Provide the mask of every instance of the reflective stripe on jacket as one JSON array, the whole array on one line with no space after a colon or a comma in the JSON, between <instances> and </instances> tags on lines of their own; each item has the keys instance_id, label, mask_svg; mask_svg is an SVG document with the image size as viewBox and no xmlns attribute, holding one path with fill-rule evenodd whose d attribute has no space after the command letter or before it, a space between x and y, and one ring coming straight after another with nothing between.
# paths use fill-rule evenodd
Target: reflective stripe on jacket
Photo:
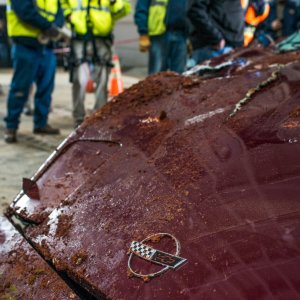
<instances>
[{"instance_id":1,"label":"reflective stripe on jacket","mask_svg":"<svg viewBox=\"0 0 300 300\"><path fill-rule=\"evenodd\" d=\"M168 4L168 0L151 0L150 7L149 6L148 25L148 34L151 36L159 35L163 34L166 30L166 24L165 20L167 9ZM177 12L180 13L182 12Z\"/></svg>"},{"instance_id":2,"label":"reflective stripe on jacket","mask_svg":"<svg viewBox=\"0 0 300 300\"><path fill-rule=\"evenodd\" d=\"M267 2L264 6L264 10L262 14L258 15L255 14L257 14L254 7L250 4L248 7L247 12L246 10L245 21L246 23L253 26L257 26L261 23L266 20L266 19L269 15L270 11L270 6Z\"/></svg>"},{"instance_id":3,"label":"reflective stripe on jacket","mask_svg":"<svg viewBox=\"0 0 300 300\"><path fill-rule=\"evenodd\" d=\"M247 26L246 25L244 32L244 46L246 47L253 41L255 34L255 30L257 29L253 26L249 26L251 25Z\"/></svg>"},{"instance_id":4,"label":"reflective stripe on jacket","mask_svg":"<svg viewBox=\"0 0 300 300\"><path fill-rule=\"evenodd\" d=\"M256 27L261 23L265 21L269 15L270 13L270 6L267 2L264 6L264 10L261 15L256 15L256 12L254 8L251 4L249 5L245 15L245 20L246 24L244 34L244 46L248 46L253 40L255 36Z\"/></svg>"},{"instance_id":5,"label":"reflective stripe on jacket","mask_svg":"<svg viewBox=\"0 0 300 300\"><path fill-rule=\"evenodd\" d=\"M113 4L111 4L110 0L61 0L61 4L64 11L65 16L71 15L70 21L75 32L80 35L85 35L89 33L89 29L96 36L102 36L104 37L109 36L113 28L114 22L121 18L130 13L131 7L129 1L125 0L118 0Z\"/></svg>"},{"instance_id":6,"label":"reflective stripe on jacket","mask_svg":"<svg viewBox=\"0 0 300 300\"><path fill-rule=\"evenodd\" d=\"M11 0L8 0L6 8L7 20L8 33L9 37L29 37L36 38L40 34L41 30L21 20L14 11L11 4ZM36 0L34 2L39 14L50 22L54 21L59 8L58 1L48 0Z\"/></svg>"}]
</instances>

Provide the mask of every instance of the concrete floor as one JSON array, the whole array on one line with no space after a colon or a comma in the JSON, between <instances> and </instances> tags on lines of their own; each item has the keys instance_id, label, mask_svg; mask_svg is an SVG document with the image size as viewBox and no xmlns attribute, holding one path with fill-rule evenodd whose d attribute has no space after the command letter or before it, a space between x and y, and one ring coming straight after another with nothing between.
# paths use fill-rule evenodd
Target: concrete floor
<instances>
[{"instance_id":1,"label":"concrete floor","mask_svg":"<svg viewBox=\"0 0 300 300\"><path fill-rule=\"evenodd\" d=\"M18 133L18 143L14 144L6 144L3 139L3 135L4 125L2 120L6 112L6 95L0 96L0 117L1 121L0 126L0 164L1 168L0 175L0 215L18 193L22 187L22 177L31 178L39 167L52 152L73 130L73 122L71 114L72 105L71 104L71 86L68 81L68 74L58 69L56 80L56 87L53 96L52 111L49 117L50 124L61 129L61 134L58 136L41 136L32 134L32 117L23 115ZM12 70L0 70L0 83L3 87L5 94L7 93L12 74ZM128 87L139 80L135 77L123 76L124 86ZM86 109L89 110L93 107L93 94L87 94L86 103Z\"/></svg>"}]
</instances>

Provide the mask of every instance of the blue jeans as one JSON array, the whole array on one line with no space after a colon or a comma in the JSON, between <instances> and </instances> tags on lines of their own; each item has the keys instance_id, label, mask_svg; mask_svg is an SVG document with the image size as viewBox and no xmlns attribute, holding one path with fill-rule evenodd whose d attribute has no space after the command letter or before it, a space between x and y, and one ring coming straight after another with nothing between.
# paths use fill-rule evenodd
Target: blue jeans
<instances>
[{"instance_id":1,"label":"blue jeans","mask_svg":"<svg viewBox=\"0 0 300 300\"><path fill-rule=\"evenodd\" d=\"M184 73L185 69L187 57L187 52L186 37L183 33L179 32L171 31L164 33L166 34L151 37L151 45L149 55L148 73L151 74L162 71L170 70L179 73Z\"/></svg>"},{"instance_id":2,"label":"blue jeans","mask_svg":"<svg viewBox=\"0 0 300 300\"><path fill-rule=\"evenodd\" d=\"M45 47L38 49L30 48L16 43L12 48L12 56L14 72L7 101L7 114L5 118L6 128L17 129L19 125L21 113L28 98L30 87L34 81L36 84L36 92L34 102L34 128L43 128L47 123L51 102L51 98L54 87L54 81L56 65L56 59L52 50Z\"/></svg>"},{"instance_id":3,"label":"blue jeans","mask_svg":"<svg viewBox=\"0 0 300 300\"><path fill-rule=\"evenodd\" d=\"M195 62L195 64L199 64L206 60L228 53L232 50L232 47L227 46L223 48L218 50L213 49L209 47L205 47L197 49L193 51L192 58Z\"/></svg>"}]
</instances>

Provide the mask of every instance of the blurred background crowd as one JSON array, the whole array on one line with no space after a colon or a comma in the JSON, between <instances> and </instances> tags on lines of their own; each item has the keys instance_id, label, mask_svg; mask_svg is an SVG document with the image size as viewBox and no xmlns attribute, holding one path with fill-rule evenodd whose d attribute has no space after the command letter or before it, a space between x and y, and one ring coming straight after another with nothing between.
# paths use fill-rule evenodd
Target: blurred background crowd
<instances>
[{"instance_id":1,"label":"blurred background crowd","mask_svg":"<svg viewBox=\"0 0 300 300\"><path fill-rule=\"evenodd\" d=\"M114 71L117 63L115 41L115 26L121 19L130 17L138 36L136 40L139 50L147 56L148 74L169 70L181 73L208 59L228 53L238 47L272 47L277 41L293 34L298 30L300 22L300 0L137 0L133 1L125 0L8 0L2 4L0 0L0 68L13 66L14 71L7 99L7 113L5 117L5 142L10 143L16 142L21 113L25 110L29 114L33 114L33 134L59 134L59 129L53 128L48 124L48 116L51 106L51 97L54 87L54 80L57 61L69 71L72 90L73 117L75 129L85 119L84 99L87 88L91 78L95 95L94 111L107 103L109 74ZM123 40L130 40L130 32L123 32ZM31 96L34 105L27 104ZM124 59L122 63L129 64Z\"/></svg>"},{"instance_id":2,"label":"blurred background crowd","mask_svg":"<svg viewBox=\"0 0 300 300\"><path fill-rule=\"evenodd\" d=\"M245 27L245 45L254 44L266 47L271 45L280 38L288 36L298 30L300 23L300 0L241 0L240 2L243 8ZM197 49L197 39L194 38L193 23L197 29L198 24L195 18L195 12L197 8L192 9L188 15L189 6L198 4L193 4L194 0L170 0L168 4L168 20L164 21L176 24L175 28L170 27L171 31L182 28L187 45L187 57L191 56L192 52L192 43ZM11 47L12 43L7 33L6 4L6 0L0 0L0 68L12 66L11 53ZM147 51L149 43L143 34L152 35L147 29L143 28L143 13L146 13L147 9L143 11L143 7L150 6L150 0L131 0L133 8L131 15L131 20L134 14L132 22L136 23L138 31L141 36L140 47L141 51ZM67 63L66 55L61 55L65 53L60 52L59 59L59 64L67 67ZM199 12L202 17L203 26L210 30L209 21ZM217 3L220 1L199 1L210 7L213 3ZM66 47L65 42L57 42L56 48ZM236 15L229 11L227 12L231 20L235 19ZM247 27L255 26L255 38L252 40L253 31ZM228 1L228 7L222 6L226 10L232 6L233 1ZM207 43L207 39L199 37L198 42ZM226 47L222 47L225 48L220 53L226 52ZM147 16L144 17L147 23ZM189 24L181 25L186 22ZM124 64L128 65L125 60ZM131 59L129 63L133 63ZM188 63L196 63L191 61ZM226 26L226 23L221 25Z\"/></svg>"}]
</instances>

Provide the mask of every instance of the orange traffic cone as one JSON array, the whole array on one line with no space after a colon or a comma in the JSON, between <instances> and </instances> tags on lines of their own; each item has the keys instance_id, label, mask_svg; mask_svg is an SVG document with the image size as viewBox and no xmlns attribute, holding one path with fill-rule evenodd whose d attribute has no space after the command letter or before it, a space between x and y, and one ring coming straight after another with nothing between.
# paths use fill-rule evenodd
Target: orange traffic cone
<instances>
[{"instance_id":1,"label":"orange traffic cone","mask_svg":"<svg viewBox=\"0 0 300 300\"><path fill-rule=\"evenodd\" d=\"M86 65L88 66L88 78L89 76L86 86L86 92L89 93L94 93L95 91L95 83L93 79L93 75L92 75L93 73L94 65L90 64Z\"/></svg>"},{"instance_id":2,"label":"orange traffic cone","mask_svg":"<svg viewBox=\"0 0 300 300\"><path fill-rule=\"evenodd\" d=\"M94 93L95 91L94 81L90 78L87 83L86 86L86 92L89 93Z\"/></svg>"},{"instance_id":3,"label":"orange traffic cone","mask_svg":"<svg viewBox=\"0 0 300 300\"><path fill-rule=\"evenodd\" d=\"M111 77L109 87L109 96L116 96L122 92L124 91L124 87L121 75L121 70L120 65L119 58L117 54L114 54L113 57L113 62L114 66L111 71Z\"/></svg>"}]
</instances>

